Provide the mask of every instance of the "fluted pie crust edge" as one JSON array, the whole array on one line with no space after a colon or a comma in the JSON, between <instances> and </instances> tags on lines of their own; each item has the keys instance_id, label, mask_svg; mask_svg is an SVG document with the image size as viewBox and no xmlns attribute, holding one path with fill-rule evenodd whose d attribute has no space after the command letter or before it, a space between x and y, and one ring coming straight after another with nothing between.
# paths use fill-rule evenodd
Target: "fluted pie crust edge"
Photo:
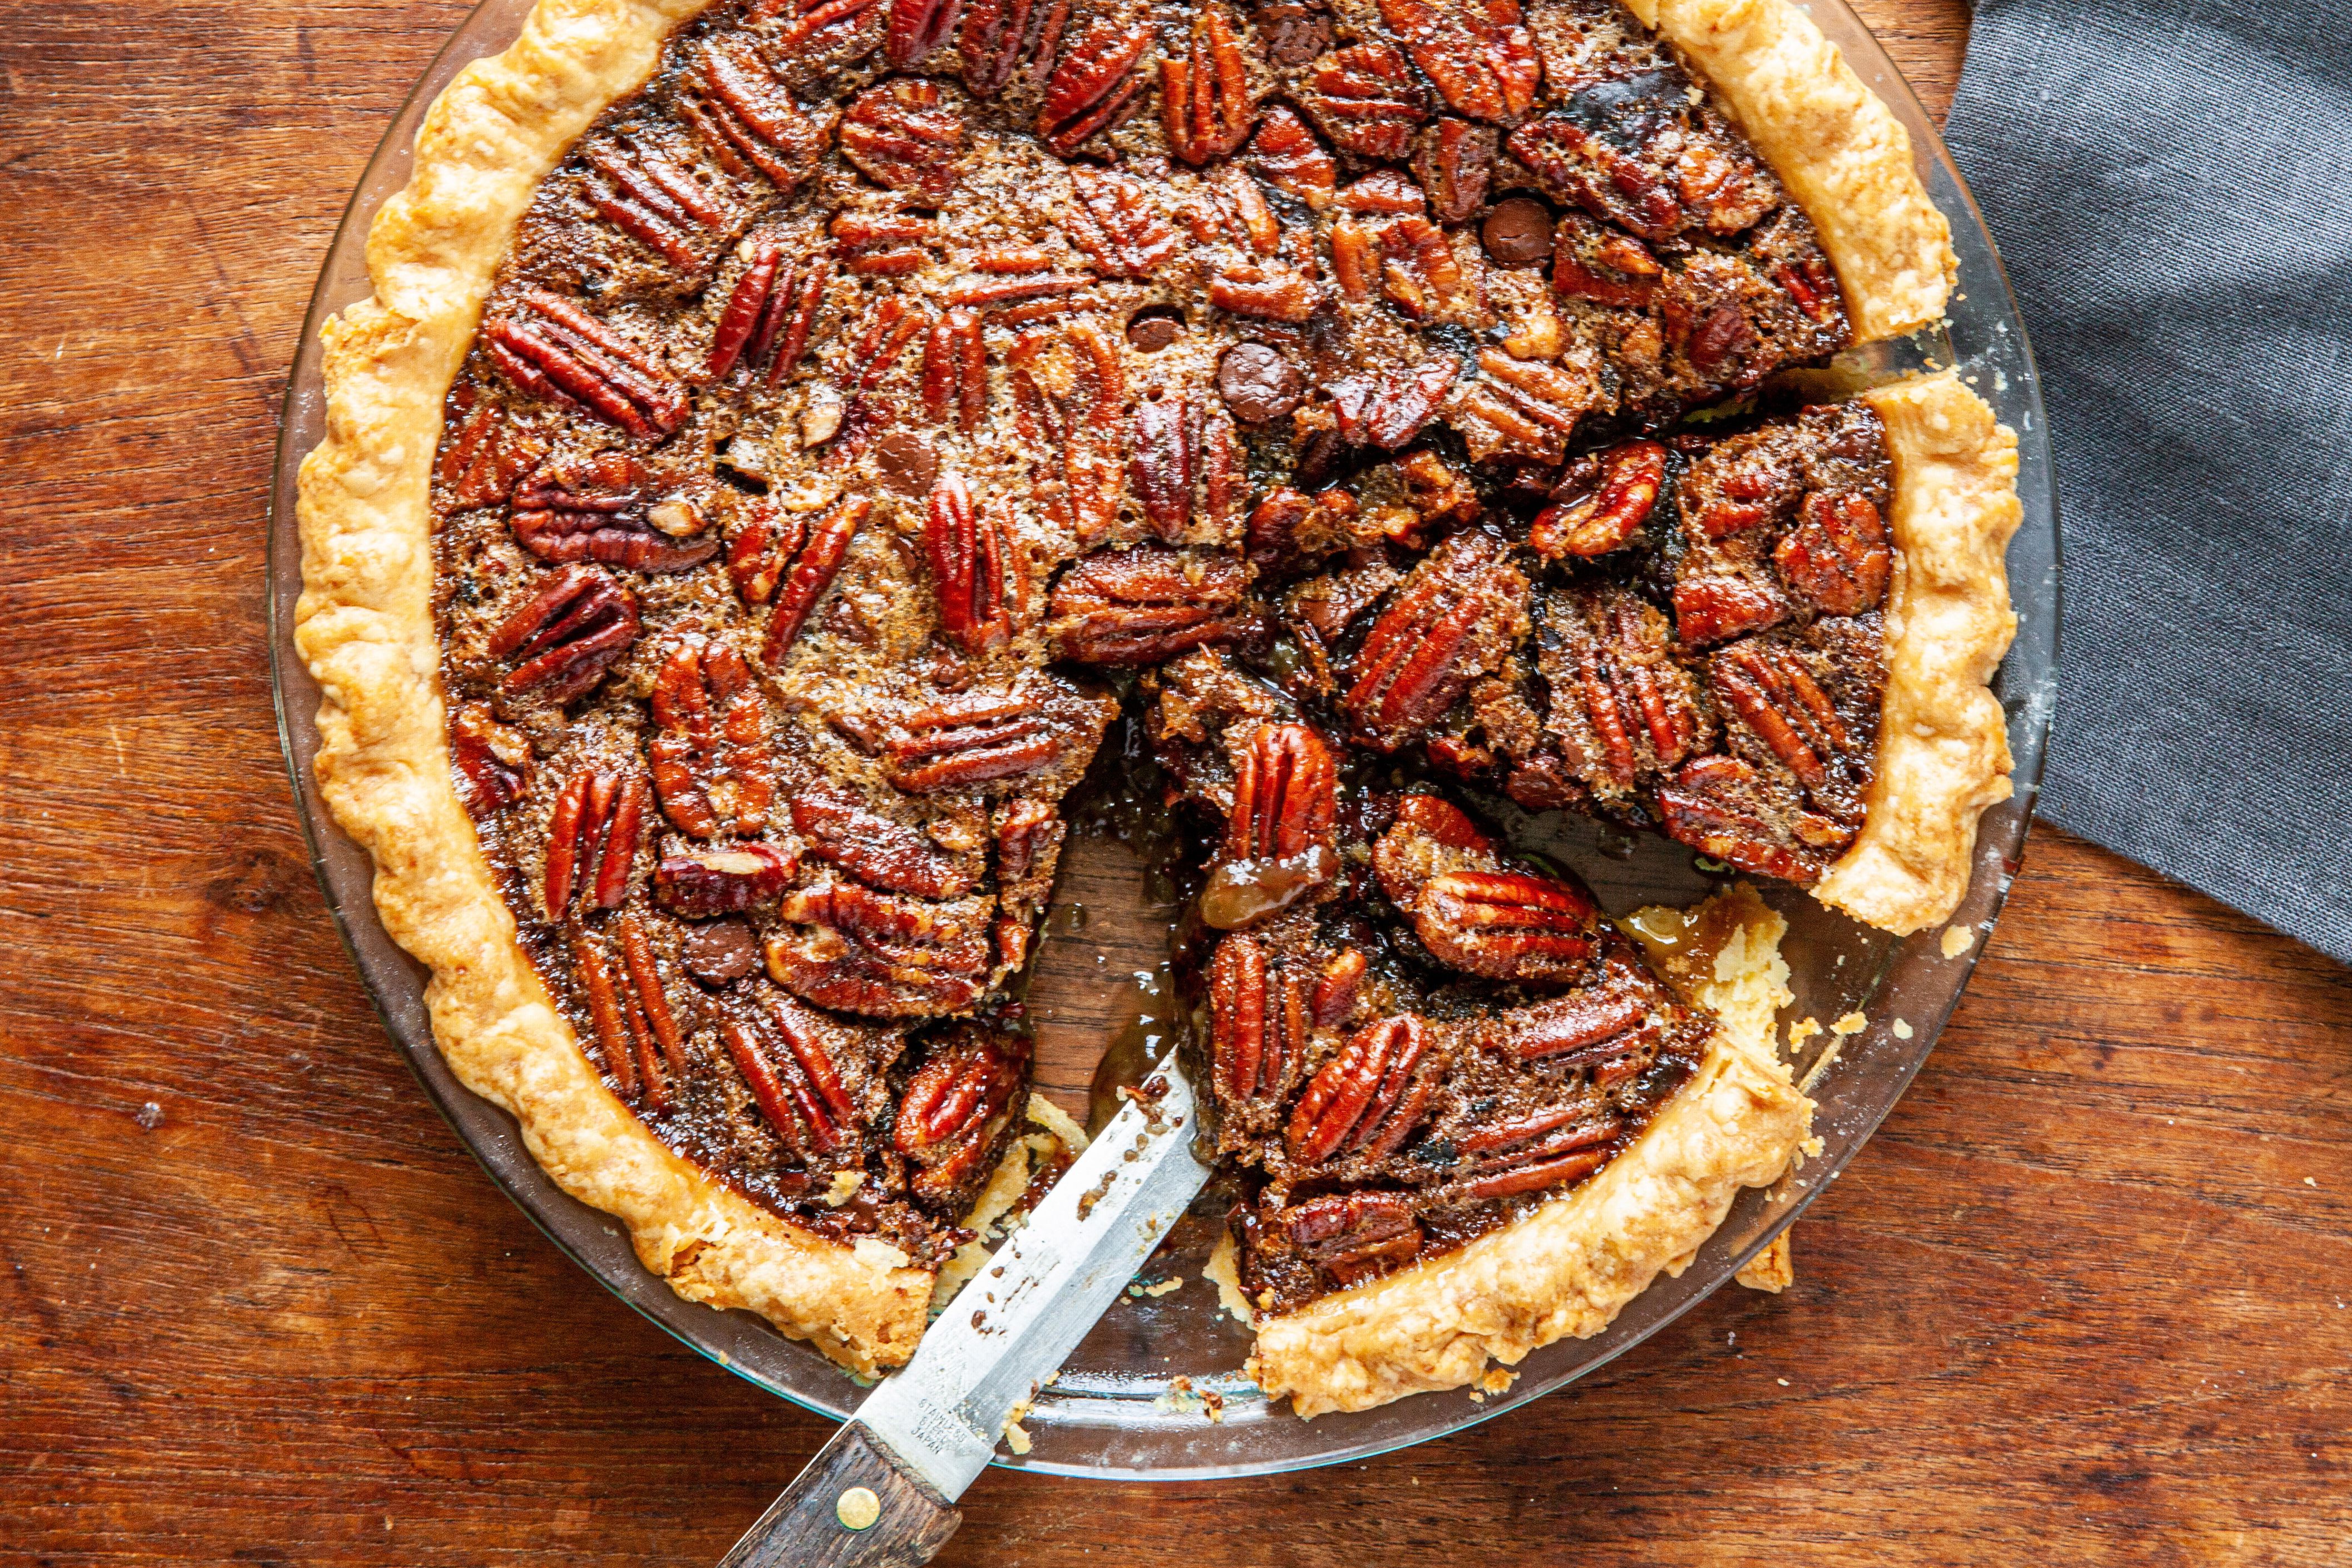
<instances>
[{"instance_id":1,"label":"fluted pie crust edge","mask_svg":"<svg viewBox=\"0 0 2352 1568\"><path fill-rule=\"evenodd\" d=\"M565 1192L625 1223L641 1260L684 1297L720 1308L747 1308L860 1373L904 1363L926 1323L933 1276L878 1242L852 1250L786 1222L725 1186L662 1144L604 1084L528 961L450 776L433 615L429 483L447 390L468 348L507 241L542 179L597 114L648 77L663 40L702 5L637 0L540 0L512 47L467 67L426 114L410 182L375 218L368 247L375 293L325 325L328 437L302 465L299 499L305 589L297 612L296 645L322 688L317 776L335 820L374 857L374 901L388 933L433 971L425 997L438 1047L461 1083L515 1116L529 1152Z\"/></svg>"},{"instance_id":2,"label":"fluted pie crust edge","mask_svg":"<svg viewBox=\"0 0 2352 1568\"><path fill-rule=\"evenodd\" d=\"M878 1242L846 1248L770 1214L670 1151L606 1088L528 961L450 777L433 615L429 486L446 392L470 345L499 261L540 183L600 112L648 78L664 40L709 0L540 0L509 50L468 65L426 112L409 183L376 216L367 247L374 294L324 326L328 436L302 464L299 496L305 587L296 615L295 644L322 688L317 776L334 819L374 858L374 900L386 931L433 972L425 994L438 1047L461 1083L515 1116L530 1152L566 1193L625 1222L640 1259L688 1300L751 1310L864 1374L904 1363L923 1329L934 1276ZM1496 1270L1476 1362L1511 1361L1549 1338L1594 1331L1662 1268L1677 1271L1743 1185L1773 1181L1803 1135L1811 1108L1775 1061L1722 1036L1687 1087L1631 1151L1573 1194L1469 1248L1264 1326L1256 1364L1308 1415L1467 1382L1468 1341L1393 1357L1367 1372L1314 1371L1305 1321L1369 1323L1441 1274L1458 1305L1474 1270ZM1895 931L1940 919L1965 886L1976 811L2007 795L2007 752L1983 680L2009 638L1999 548L2016 523L2013 490L2000 526L2000 437L2014 477L2014 437L1963 409L1948 389L1874 395L1895 453L1897 564L1889 616L1889 724L1901 692L1925 730L1882 774L1865 835L1822 887L1823 900ZM1917 184L1903 129L1786 0L1632 0L1631 9L1691 58L1810 215L1839 271L1859 341L1902 335L1940 316L1953 268L1947 226ZM1565 1211L1612 1234L1590 1289L1514 1310L1511 1260L1548 1247ZM1951 434L1963 426L1979 437L1973 459ZM1932 476L1933 493L1906 496L1914 476ZM1428 1337L1401 1321L1381 1332Z\"/></svg>"},{"instance_id":3,"label":"fluted pie crust edge","mask_svg":"<svg viewBox=\"0 0 2352 1568\"><path fill-rule=\"evenodd\" d=\"M1874 389L1862 395L1882 419L1894 471L1891 530L1896 549L1885 616L1887 670L1874 781L1867 794L1865 824L1856 840L1812 891L1820 902L1882 930L1906 934L1949 918L1969 887L1978 822L1984 809L2011 796L2012 763L2002 707L1988 688L2017 627L2004 563L2005 550L2022 516L2017 491L2018 438L1980 398L1949 372Z\"/></svg>"}]
</instances>

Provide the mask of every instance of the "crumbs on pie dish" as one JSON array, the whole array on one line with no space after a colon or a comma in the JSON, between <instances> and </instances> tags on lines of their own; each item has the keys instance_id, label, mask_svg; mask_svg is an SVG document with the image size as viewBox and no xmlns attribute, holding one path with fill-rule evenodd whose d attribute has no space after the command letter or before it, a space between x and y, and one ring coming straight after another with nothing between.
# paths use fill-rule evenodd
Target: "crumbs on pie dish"
<instances>
[{"instance_id":1,"label":"crumbs on pie dish","mask_svg":"<svg viewBox=\"0 0 2352 1568\"><path fill-rule=\"evenodd\" d=\"M1940 319L1955 263L1900 124L1785 0L1287 0L1184 6L1121 0L541 0L512 47L464 69L425 117L410 179L371 231L374 296L327 324L328 437L303 464L300 648L324 689L318 774L336 819L373 854L385 929L434 972L426 995L439 1047L567 1191L627 1224L641 1258L688 1299L753 1310L865 1374L905 1362L933 1309L1084 1142L1029 1086L1029 1047L1006 990L1030 962L1066 833L1064 802L1100 756L1164 794L1202 879L1181 951L1234 1214L1210 1277L1257 1329L1253 1375L1306 1416L1459 1385L1499 1392L1531 1348L1599 1329L1805 1145L1811 1108L1772 1045L1781 921L1743 884L1696 909L1610 919L1574 877L1514 855L1492 808L1575 812L1647 830L1898 934L1946 921L1966 889L1978 815L2010 792L2003 719L1986 687L2013 630L2001 554L2017 521L2015 437L1948 373L1808 403L1789 374Z\"/></svg>"}]
</instances>

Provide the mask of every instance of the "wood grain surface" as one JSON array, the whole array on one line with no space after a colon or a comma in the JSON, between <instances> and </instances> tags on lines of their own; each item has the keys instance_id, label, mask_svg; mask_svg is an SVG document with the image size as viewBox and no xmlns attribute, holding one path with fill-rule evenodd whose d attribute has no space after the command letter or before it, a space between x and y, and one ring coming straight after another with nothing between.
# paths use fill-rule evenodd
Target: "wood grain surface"
<instances>
[{"instance_id":1,"label":"wood grain surface","mask_svg":"<svg viewBox=\"0 0 2352 1568\"><path fill-rule=\"evenodd\" d=\"M6 701L0 969L0 1562L46 1564L714 1563L831 1430L685 1352L586 1279L499 1195L430 1108L379 1026L312 882L279 762L264 657L263 517L276 411L314 271L377 133L464 9L419 0L201 6L67 1L13 8L0 39L0 641ZM1102 1486L992 1472L970 1495L947 1563L2341 1563L2352 1556L2352 989L2344 968L2094 847L2042 830L1968 999L1911 1094L1798 1230L1796 1285L1779 1298L1727 1289L1599 1375L1507 1418L1363 1466L1228 1484ZM1864 5L1931 103L1948 100L1966 29L1959 0L1871 0Z\"/></svg>"}]
</instances>

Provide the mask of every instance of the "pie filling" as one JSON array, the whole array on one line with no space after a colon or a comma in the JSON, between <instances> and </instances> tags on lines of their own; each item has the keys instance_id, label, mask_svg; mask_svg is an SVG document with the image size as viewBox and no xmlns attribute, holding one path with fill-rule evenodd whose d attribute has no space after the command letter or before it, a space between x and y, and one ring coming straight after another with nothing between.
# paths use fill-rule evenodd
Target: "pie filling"
<instances>
[{"instance_id":1,"label":"pie filling","mask_svg":"<svg viewBox=\"0 0 2352 1568\"><path fill-rule=\"evenodd\" d=\"M1890 470L1878 417L1860 403L1780 411L1731 401L1849 342L1839 285L1804 214L1676 59L1618 6L1595 0L1275 0L1254 10L1057 0L757 0L715 6L672 37L646 85L607 110L544 182L513 239L448 405L434 488L436 598L455 777L530 956L609 1087L666 1145L767 1209L843 1243L874 1237L933 1268L971 1235L959 1224L1020 1128L1029 1055L1006 984L1027 963L1066 830L1060 809L1124 707L1205 846L1190 955L1248 1295L1279 1311L1460 1245L1600 1171L1692 1073L1715 1024L1669 990L1574 879L1514 860L1464 805L1496 796L1654 827L1736 868L1810 885L1855 837L1877 748Z\"/></svg>"}]
</instances>

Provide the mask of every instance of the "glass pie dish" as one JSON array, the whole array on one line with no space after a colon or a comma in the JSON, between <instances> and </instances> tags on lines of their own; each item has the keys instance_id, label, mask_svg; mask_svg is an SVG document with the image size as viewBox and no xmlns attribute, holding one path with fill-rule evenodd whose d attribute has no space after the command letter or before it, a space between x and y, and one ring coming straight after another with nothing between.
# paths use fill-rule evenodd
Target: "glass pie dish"
<instances>
[{"instance_id":1,"label":"glass pie dish","mask_svg":"<svg viewBox=\"0 0 2352 1568\"><path fill-rule=\"evenodd\" d=\"M1910 129L1929 191L1954 223L1960 285L1945 331L1843 356L1831 384L1846 387L1922 366L1953 364L2019 435L2024 520L2009 556L2020 633L1995 687L2008 716L2018 793L1982 819L1974 882L1950 925L1900 941L1832 915L1790 887L1764 889L1790 923L1783 946L1797 997L1786 1018L1867 1018L1859 1034L1816 1033L1798 1050L1801 1082L1817 1067L1819 1152L1769 1190L1748 1192L1680 1278L1660 1279L1601 1334L1535 1352L1505 1395L1424 1394L1365 1413L1300 1421L1265 1401L1239 1371L1249 1334L1225 1317L1202 1275L1223 1200L1207 1197L1146 1270L1166 1291L1131 1290L1094 1330L1025 1419L1032 1447L1000 1462L1060 1474L1187 1479L1263 1473L1341 1461L1449 1433L1537 1397L1610 1360L1705 1297L1789 1224L1863 1145L1917 1069L1957 1000L2006 893L2031 815L2054 692L2059 552L2046 435L2030 352L1990 237L1926 116L1863 25L1835 0L1808 10ZM374 917L368 856L333 826L315 787L317 689L289 642L301 565L294 504L297 470L325 423L318 331L327 316L366 295L365 240L379 205L407 181L415 131L433 100L466 63L500 48L518 32L530 0L488 0L457 30L393 122L353 196L315 291L284 408L271 524L272 660L286 753L324 893L392 1034L428 1092L497 1183L571 1256L626 1301L699 1352L777 1394L837 1417L862 1397L857 1383L814 1350L781 1336L755 1317L688 1303L638 1263L621 1225L564 1195L530 1158L510 1119L460 1087L434 1046L423 1003L424 970L396 948ZM1071 850L1025 1003L1039 1026L1040 1081L1071 1099L1090 1078L1106 1085L1174 1037L1153 950L1174 911L1122 840L1118 812L1097 811ZM1714 885L1701 860L1663 838L1637 838L1592 822L1549 816L1510 822L1515 844L1573 867L1617 914L1647 903L1692 904ZM1124 992L1106 981L1124 972L1137 978Z\"/></svg>"}]
</instances>

